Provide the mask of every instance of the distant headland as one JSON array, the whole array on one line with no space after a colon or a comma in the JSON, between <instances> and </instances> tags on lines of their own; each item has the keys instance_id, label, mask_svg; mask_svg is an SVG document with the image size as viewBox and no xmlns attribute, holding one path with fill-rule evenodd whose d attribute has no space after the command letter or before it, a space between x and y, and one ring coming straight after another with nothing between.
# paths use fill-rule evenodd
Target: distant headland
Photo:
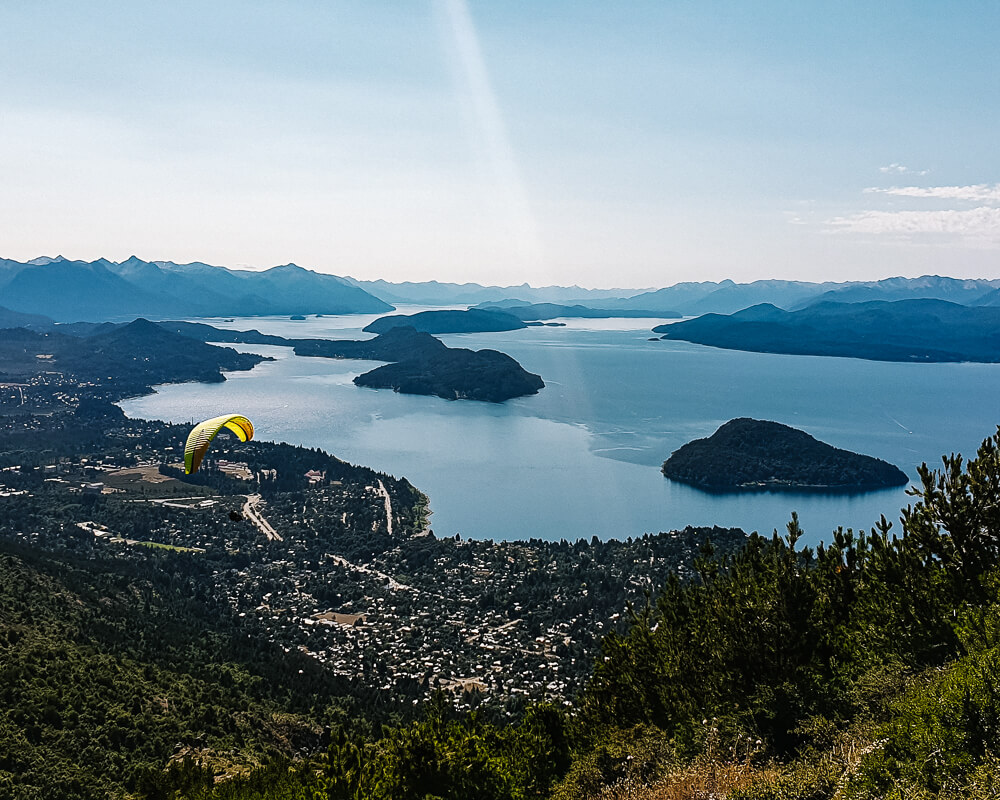
<instances>
[{"instance_id":1,"label":"distant headland","mask_svg":"<svg viewBox=\"0 0 1000 800\"><path fill-rule=\"evenodd\" d=\"M759 304L730 315L706 314L697 318L652 328L664 339L681 340L727 349L786 354L836 356L886 361L931 362L1000 362L1000 306L972 307L937 299L906 299L908 300L846 303L825 301L791 313L771 304Z\"/></svg>"},{"instance_id":2,"label":"distant headland","mask_svg":"<svg viewBox=\"0 0 1000 800\"><path fill-rule=\"evenodd\" d=\"M409 315L393 315L378 318L362 329L366 332L383 334L397 327L409 326L418 331L432 334L510 331L527 327L521 319L497 309L485 310L477 309L467 310L436 310L424 311Z\"/></svg>"}]
</instances>

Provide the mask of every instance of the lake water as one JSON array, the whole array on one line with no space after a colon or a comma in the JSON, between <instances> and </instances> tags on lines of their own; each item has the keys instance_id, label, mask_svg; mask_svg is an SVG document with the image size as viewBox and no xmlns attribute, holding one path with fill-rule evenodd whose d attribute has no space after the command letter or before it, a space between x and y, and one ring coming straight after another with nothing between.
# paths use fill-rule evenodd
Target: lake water
<instances>
[{"instance_id":1,"label":"lake water","mask_svg":"<svg viewBox=\"0 0 1000 800\"><path fill-rule=\"evenodd\" d=\"M835 446L886 459L915 479L919 463L939 464L942 453L960 452L969 457L1000 422L1000 364L895 364L850 359L742 353L680 342L648 341L658 320L563 320L567 327L536 327L505 333L440 336L449 346L501 349L544 378L547 386L538 395L496 404L446 400L355 387L351 380L377 363L296 357L284 347L239 346L277 358L248 372L228 374L226 383L162 386L154 394L121 403L129 416L187 422L227 412L244 413L254 421L258 438L322 448L345 460L407 478L429 496L436 535L500 539L622 538L695 525L735 526L765 532L783 528L796 510L811 544L828 537L837 526L869 529L882 513L895 522L909 499L902 488L850 495L767 492L711 494L665 479L658 469L670 453L691 439L707 436L732 417L751 417L787 423ZM367 338L360 330L373 316L290 319L205 320L220 327L257 330L292 337Z\"/></svg>"}]
</instances>

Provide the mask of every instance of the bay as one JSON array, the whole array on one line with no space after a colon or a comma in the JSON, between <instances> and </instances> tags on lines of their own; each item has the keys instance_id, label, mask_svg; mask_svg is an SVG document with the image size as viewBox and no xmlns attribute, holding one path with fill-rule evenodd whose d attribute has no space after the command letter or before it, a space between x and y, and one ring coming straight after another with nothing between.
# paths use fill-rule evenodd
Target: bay
<instances>
[{"instance_id":1,"label":"bay","mask_svg":"<svg viewBox=\"0 0 1000 800\"><path fill-rule=\"evenodd\" d=\"M435 535L498 539L623 538L692 525L734 526L767 533L784 528L793 510L798 513L809 543L827 540L836 526L869 529L882 514L894 521L909 500L903 488L855 494L764 492L712 494L665 479L658 469L671 452L693 438L707 436L730 418L745 416L778 421L807 431L824 442L894 462L915 481L919 463L939 464L942 453L972 454L1000 421L1000 365L883 363L853 359L744 353L679 342L648 341L659 319L564 320L565 327L534 327L511 332L441 336L449 346L501 349L544 378L547 387L538 394L498 405L409 395L355 387L352 378L376 365L372 362L297 357L284 347L238 346L276 357L249 372L228 374L226 383L169 385L121 404L129 416L187 422L234 410L255 421L259 438L322 448L345 460L406 477L430 497ZM291 321L286 318L205 320L213 325L296 337L367 338L360 330L373 316L343 316Z\"/></svg>"}]
</instances>

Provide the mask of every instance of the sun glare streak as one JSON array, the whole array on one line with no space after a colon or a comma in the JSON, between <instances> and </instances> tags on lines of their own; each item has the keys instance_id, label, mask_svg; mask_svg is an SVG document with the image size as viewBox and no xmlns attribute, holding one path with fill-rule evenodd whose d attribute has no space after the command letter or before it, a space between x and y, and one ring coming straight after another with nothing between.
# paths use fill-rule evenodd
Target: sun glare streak
<instances>
[{"instance_id":1,"label":"sun glare streak","mask_svg":"<svg viewBox=\"0 0 1000 800\"><path fill-rule=\"evenodd\" d=\"M539 275L545 273L546 265L536 224L530 206L520 169L508 136L505 122L488 74L476 30L465 0L436 0L435 9L447 34L448 44L451 50L457 89L473 120L477 148L486 163L490 186L483 203L498 230L510 247L510 257L521 263L511 265L512 271L532 275L534 283Z\"/></svg>"},{"instance_id":2,"label":"sun glare streak","mask_svg":"<svg viewBox=\"0 0 1000 800\"><path fill-rule=\"evenodd\" d=\"M509 274L526 274L531 284L539 287L556 281L550 279L551 269L545 255L514 150L510 142L502 112L491 83L474 24L465 0L436 0L435 7L451 53L457 91L471 118L474 143L488 171L488 193L482 198L483 206L495 219L495 226L507 233L509 257L519 262L510 264ZM560 371L574 385L583 385L587 377L579 360L558 349L549 354L561 360L558 371L543 364L534 365L542 375ZM577 400L574 425L592 417L594 410L590 400ZM630 488L613 481L614 485L594 485L593 492L626 493ZM620 535L619 531L607 531L607 536ZM597 441L591 433L591 446Z\"/></svg>"}]
</instances>

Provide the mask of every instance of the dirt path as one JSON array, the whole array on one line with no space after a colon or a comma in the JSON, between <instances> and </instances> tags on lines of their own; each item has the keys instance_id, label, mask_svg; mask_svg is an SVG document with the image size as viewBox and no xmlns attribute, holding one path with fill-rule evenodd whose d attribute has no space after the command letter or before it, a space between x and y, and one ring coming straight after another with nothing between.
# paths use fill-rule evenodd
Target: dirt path
<instances>
[{"instance_id":1,"label":"dirt path","mask_svg":"<svg viewBox=\"0 0 1000 800\"><path fill-rule=\"evenodd\" d=\"M356 571L374 575L382 580L386 581L389 589L394 591L399 590L414 592L420 594L421 592L413 587L398 582L391 576L387 574L363 565L354 564L342 556L336 555L328 554L333 561L343 567Z\"/></svg>"},{"instance_id":2,"label":"dirt path","mask_svg":"<svg viewBox=\"0 0 1000 800\"><path fill-rule=\"evenodd\" d=\"M393 534L393 515L390 495L386 489L383 482L379 479L377 494L383 497L384 501L385 509L387 520L387 532L391 537Z\"/></svg>"}]
</instances>

